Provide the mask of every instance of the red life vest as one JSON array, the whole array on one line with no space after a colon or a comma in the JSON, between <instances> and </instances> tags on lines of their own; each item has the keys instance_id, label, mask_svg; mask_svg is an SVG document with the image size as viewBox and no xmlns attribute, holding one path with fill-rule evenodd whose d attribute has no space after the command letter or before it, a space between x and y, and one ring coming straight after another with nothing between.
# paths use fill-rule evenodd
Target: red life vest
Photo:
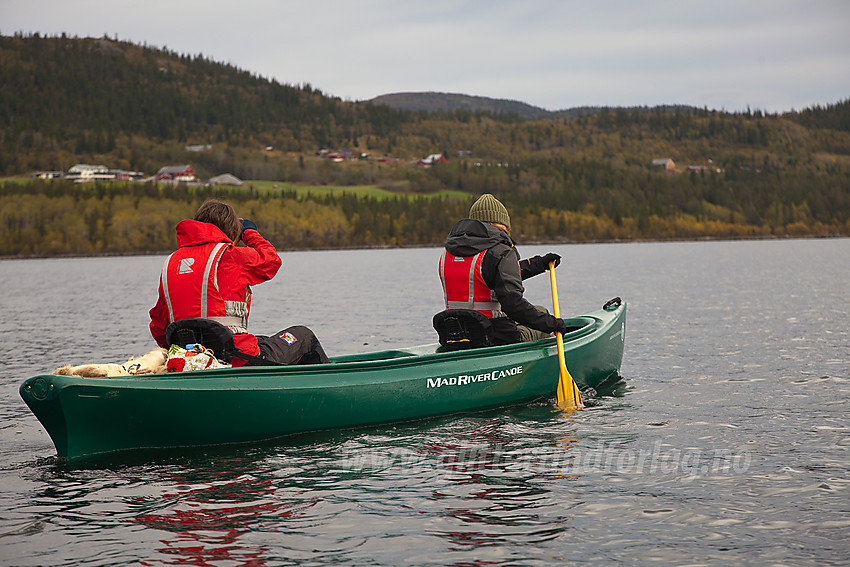
<instances>
[{"instance_id":1,"label":"red life vest","mask_svg":"<svg viewBox=\"0 0 850 567\"><path fill-rule=\"evenodd\" d=\"M221 294L218 285L218 263L230 244L222 242L214 242L196 246L187 246L179 248L167 258L163 267L161 278L163 297L168 310L170 322L181 319L202 317L217 320L226 326L234 333L247 333L247 320L250 307L250 288L246 289L246 301L225 301Z\"/></svg>"},{"instance_id":2,"label":"red life vest","mask_svg":"<svg viewBox=\"0 0 850 567\"><path fill-rule=\"evenodd\" d=\"M439 263L439 273L443 287L446 309L467 309L479 311L489 318L503 316L500 303L496 299L495 294L485 283L481 273L481 265L486 249L473 256L465 257L454 256L447 251L441 256Z\"/></svg>"}]
</instances>

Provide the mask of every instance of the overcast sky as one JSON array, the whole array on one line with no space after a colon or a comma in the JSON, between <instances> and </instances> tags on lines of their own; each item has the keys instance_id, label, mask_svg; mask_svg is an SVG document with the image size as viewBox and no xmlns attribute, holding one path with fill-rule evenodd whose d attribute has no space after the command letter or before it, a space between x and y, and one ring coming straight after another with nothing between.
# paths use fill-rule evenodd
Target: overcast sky
<instances>
[{"instance_id":1,"label":"overcast sky","mask_svg":"<svg viewBox=\"0 0 850 567\"><path fill-rule=\"evenodd\" d=\"M551 110L585 106L620 106L686 104L720 110L760 109L772 112L829 104L850 98L850 1L846 0L559 0L482 1L446 0L239 0L0 0L0 35L20 32L83 37L108 37L193 55L199 54L291 85L309 84L327 94L349 100L364 100L392 92L439 91L517 100Z\"/></svg>"}]
</instances>

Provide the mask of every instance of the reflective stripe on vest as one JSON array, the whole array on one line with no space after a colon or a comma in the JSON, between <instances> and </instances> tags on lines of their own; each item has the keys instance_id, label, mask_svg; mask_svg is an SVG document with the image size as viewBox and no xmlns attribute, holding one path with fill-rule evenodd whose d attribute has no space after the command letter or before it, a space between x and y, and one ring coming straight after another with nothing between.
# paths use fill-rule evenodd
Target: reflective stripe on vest
<instances>
[{"instance_id":1,"label":"reflective stripe on vest","mask_svg":"<svg viewBox=\"0 0 850 567\"><path fill-rule=\"evenodd\" d=\"M163 266L161 276L161 283L163 291L163 295L169 314L169 322L174 322L174 316L171 299L169 294L167 272L169 263L173 255L173 253L166 258Z\"/></svg>"},{"instance_id":2,"label":"reflective stripe on vest","mask_svg":"<svg viewBox=\"0 0 850 567\"><path fill-rule=\"evenodd\" d=\"M213 284L216 291L218 291L217 272L218 264L223 253L227 246L225 243L217 243L211 253L206 264L203 276L201 294L201 313L200 317L204 318L208 317L208 305L209 277L212 270L213 275Z\"/></svg>"},{"instance_id":3,"label":"reflective stripe on vest","mask_svg":"<svg viewBox=\"0 0 850 567\"><path fill-rule=\"evenodd\" d=\"M500 303L496 300L494 292L486 285L481 274L481 265L486 250L470 257L459 257L446 252L440 257L439 268L441 282L443 286L446 309L467 309L476 310L491 318L502 316Z\"/></svg>"}]
</instances>

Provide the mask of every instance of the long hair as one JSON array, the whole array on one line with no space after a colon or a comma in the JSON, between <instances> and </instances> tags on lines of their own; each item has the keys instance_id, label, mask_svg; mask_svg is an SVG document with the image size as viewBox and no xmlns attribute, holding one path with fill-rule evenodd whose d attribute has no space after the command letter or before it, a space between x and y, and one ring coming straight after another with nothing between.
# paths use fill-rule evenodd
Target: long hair
<instances>
[{"instance_id":1,"label":"long hair","mask_svg":"<svg viewBox=\"0 0 850 567\"><path fill-rule=\"evenodd\" d=\"M234 209L231 205L215 199L211 199L204 202L195 213L194 220L202 222L210 223L216 226L227 236L233 241L236 242L241 232L241 224Z\"/></svg>"}]
</instances>

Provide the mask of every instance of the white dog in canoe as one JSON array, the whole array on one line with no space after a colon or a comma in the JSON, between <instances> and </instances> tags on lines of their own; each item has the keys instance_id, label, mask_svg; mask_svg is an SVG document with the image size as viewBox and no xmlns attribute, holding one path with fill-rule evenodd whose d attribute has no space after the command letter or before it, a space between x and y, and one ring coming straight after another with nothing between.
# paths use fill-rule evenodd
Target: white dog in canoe
<instances>
[{"instance_id":1,"label":"white dog in canoe","mask_svg":"<svg viewBox=\"0 0 850 567\"><path fill-rule=\"evenodd\" d=\"M167 353L166 349L160 348L151 351L142 356L131 358L123 364L106 363L102 364L88 364L75 366L67 365L54 370L54 374L61 375L70 375L90 377L128 376L133 375L166 372Z\"/></svg>"}]
</instances>

